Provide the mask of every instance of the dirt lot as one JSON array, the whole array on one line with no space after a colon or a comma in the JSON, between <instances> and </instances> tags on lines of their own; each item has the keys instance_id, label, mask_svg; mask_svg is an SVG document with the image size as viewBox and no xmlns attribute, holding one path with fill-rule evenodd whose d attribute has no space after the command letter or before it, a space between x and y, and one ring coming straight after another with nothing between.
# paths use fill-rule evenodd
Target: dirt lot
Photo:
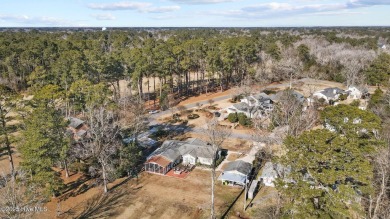
<instances>
[{"instance_id":1,"label":"dirt lot","mask_svg":"<svg viewBox=\"0 0 390 219\"><path fill-rule=\"evenodd\" d=\"M0 159L0 174L9 174L10 172L10 164L8 158L8 156L1 156ZM19 164L21 160L20 154L16 152L15 151L12 155L14 163L14 167L17 168L19 167ZM16 150L14 149L13 149L14 151Z\"/></svg>"},{"instance_id":2,"label":"dirt lot","mask_svg":"<svg viewBox=\"0 0 390 219\"><path fill-rule=\"evenodd\" d=\"M226 159L229 161L234 161L243 156L241 155L243 154L235 153L231 153L231 155L230 153Z\"/></svg>"},{"instance_id":3,"label":"dirt lot","mask_svg":"<svg viewBox=\"0 0 390 219\"><path fill-rule=\"evenodd\" d=\"M148 81L149 83L149 92L154 92L154 86L156 89L156 91L159 91L160 87L160 82L158 77L155 78L151 77L148 78L144 77L143 80L143 92L146 93L148 92ZM120 91L121 95L128 94L130 91L128 84L131 83L127 80L121 80L119 81ZM190 73L190 79L191 81L195 81L197 78L197 77L196 73ZM133 86L133 94L135 94L137 90L137 86ZM174 81L176 81L176 78L174 78Z\"/></svg>"},{"instance_id":4,"label":"dirt lot","mask_svg":"<svg viewBox=\"0 0 390 219\"><path fill-rule=\"evenodd\" d=\"M66 200L61 202L61 209L63 213L60 218L73 218L81 216L87 218L124 218L122 219L140 218L208 218L210 209L210 171L195 169L186 179L182 179L145 173L142 173L138 181L135 179L122 183L123 179L117 181L110 186L112 187L118 184L123 184L113 189L106 195L102 196L101 187L93 188L75 197L71 197ZM216 193L216 211L218 215L222 215L228 208L232 202L241 190L238 188L224 186L217 182ZM46 214L40 214L38 218L55 218L57 206L55 199L47 205L49 210Z\"/></svg>"}]
</instances>

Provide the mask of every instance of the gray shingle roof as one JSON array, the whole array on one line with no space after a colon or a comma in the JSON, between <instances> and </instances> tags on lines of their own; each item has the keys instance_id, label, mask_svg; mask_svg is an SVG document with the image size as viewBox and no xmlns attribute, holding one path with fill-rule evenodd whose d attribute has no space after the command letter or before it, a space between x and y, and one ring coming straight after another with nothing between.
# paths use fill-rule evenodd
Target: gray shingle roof
<instances>
[{"instance_id":1,"label":"gray shingle roof","mask_svg":"<svg viewBox=\"0 0 390 219\"><path fill-rule=\"evenodd\" d=\"M185 141L169 140L165 141L161 146L160 148L159 148L150 155L149 155L148 159L154 156L160 155L165 157L170 160L173 161L186 154L189 154L194 157L211 158L213 158L214 154L213 152L214 150L212 146L204 142L199 139L194 138L190 138Z\"/></svg>"},{"instance_id":2,"label":"gray shingle roof","mask_svg":"<svg viewBox=\"0 0 390 219\"><path fill-rule=\"evenodd\" d=\"M237 109L237 110L244 111L248 111L250 107L249 105L243 102L238 103L234 104L233 103L233 107Z\"/></svg>"},{"instance_id":3,"label":"gray shingle roof","mask_svg":"<svg viewBox=\"0 0 390 219\"><path fill-rule=\"evenodd\" d=\"M339 88L335 87L333 88L327 88L320 92L324 95L329 98L335 98L336 96L336 95L345 93L345 91Z\"/></svg>"},{"instance_id":4,"label":"gray shingle roof","mask_svg":"<svg viewBox=\"0 0 390 219\"><path fill-rule=\"evenodd\" d=\"M265 177L269 178L271 177L273 178L277 178L277 174L276 170L275 170L272 162L266 162L263 168L262 174L261 174L260 178L267 178Z\"/></svg>"},{"instance_id":5,"label":"gray shingle roof","mask_svg":"<svg viewBox=\"0 0 390 219\"><path fill-rule=\"evenodd\" d=\"M189 144L195 145L206 146L207 144L207 143L197 138L190 138L185 141Z\"/></svg>"},{"instance_id":6,"label":"gray shingle roof","mask_svg":"<svg viewBox=\"0 0 390 219\"><path fill-rule=\"evenodd\" d=\"M300 93L294 90L283 90L285 91L281 91L275 94L272 94L270 97L273 101L278 102L284 93L285 92L291 92L292 95L301 103L305 101L305 97Z\"/></svg>"},{"instance_id":7,"label":"gray shingle roof","mask_svg":"<svg viewBox=\"0 0 390 219\"><path fill-rule=\"evenodd\" d=\"M274 164L271 162L266 162L263 168L262 174L260 177L260 178L264 178L266 177L271 178L269 177L275 178L279 177L281 175L283 176L290 173L291 171L291 167L285 167L280 164Z\"/></svg>"},{"instance_id":8,"label":"gray shingle roof","mask_svg":"<svg viewBox=\"0 0 390 219\"><path fill-rule=\"evenodd\" d=\"M70 122L69 126L75 129L84 123L84 121L74 117L69 117L68 119Z\"/></svg>"},{"instance_id":9,"label":"gray shingle roof","mask_svg":"<svg viewBox=\"0 0 390 219\"><path fill-rule=\"evenodd\" d=\"M253 99L254 98L260 102L265 102L263 101L271 100L269 95L267 95L267 94L263 92L258 94L253 95Z\"/></svg>"},{"instance_id":10,"label":"gray shingle roof","mask_svg":"<svg viewBox=\"0 0 390 219\"><path fill-rule=\"evenodd\" d=\"M218 177L218 180L227 181L229 181L234 182L238 184L245 185L246 180L247 182L247 177L243 175L235 173L225 172L224 172Z\"/></svg>"},{"instance_id":11,"label":"gray shingle roof","mask_svg":"<svg viewBox=\"0 0 390 219\"><path fill-rule=\"evenodd\" d=\"M224 168L224 172L231 171L237 171L245 175L249 175L251 171L252 168L252 164L249 163L241 160L236 160L238 161L235 161L228 163L225 169Z\"/></svg>"}]
</instances>

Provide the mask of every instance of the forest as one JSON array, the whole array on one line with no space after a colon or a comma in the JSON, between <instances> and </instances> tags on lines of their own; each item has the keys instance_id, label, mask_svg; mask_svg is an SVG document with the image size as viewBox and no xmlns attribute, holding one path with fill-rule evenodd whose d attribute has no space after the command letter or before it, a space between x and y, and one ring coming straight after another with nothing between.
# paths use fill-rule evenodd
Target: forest
<instances>
[{"instance_id":1,"label":"forest","mask_svg":"<svg viewBox=\"0 0 390 219\"><path fill-rule=\"evenodd\" d=\"M351 141L320 131L312 131L301 135L287 137L284 145L291 150L307 143L308 139L315 139L323 149L329 147L331 138L348 148L361 161L367 158L366 167L362 172L369 175L371 182L362 179L365 198L374 193L378 199L364 199L364 208L359 208L368 218L386 218L390 213L383 210L379 203L389 203L390 164L389 159L390 97L388 92L390 73L390 51L381 47L390 43L390 28L372 27L346 28L176 28L113 28L105 31L77 29L1 29L0 38L0 157L9 157L10 173L3 177L2 185L9 184L10 188L31 188L17 190L19 197L9 196L16 189L8 189L2 203L33 203L47 201L50 197L59 195L68 190L55 169L64 169L68 178L69 171L82 172L93 178L108 192L107 183L121 177L137 175L145 152L141 151L136 140L128 144L121 142L124 137L136 137L147 128L147 110L144 103L153 103L153 109L165 110L174 107L180 100L197 95L224 91L231 88L242 88L304 78L327 80L360 87L377 86L377 91L371 97L369 108L370 115L375 121L375 129L381 130L374 136L356 136L355 129L347 133L340 130L341 134L353 136ZM89 138L81 143L65 134L71 117L82 117L89 125ZM309 211L296 217L315 218L320 217L338 218L340 214L328 213L331 211L301 200L303 207L311 206ZM381 160L373 159L374 153L357 151L352 148L369 144L381 146ZM308 188L294 187L288 193L286 200L296 200L292 196ZM20 168L15 167L13 156L16 151L21 154ZM295 211L302 210L286 204L287 217ZM295 154L282 162L293 162L300 154ZM317 199L317 194L308 194L307 200ZM123 81L129 93L121 93ZM310 153L313 151L298 151L297 153ZM349 170L357 175L353 166ZM330 205L334 210L342 207ZM325 197L332 199L333 193ZM342 212L343 216L348 216L348 212Z\"/></svg>"}]
</instances>

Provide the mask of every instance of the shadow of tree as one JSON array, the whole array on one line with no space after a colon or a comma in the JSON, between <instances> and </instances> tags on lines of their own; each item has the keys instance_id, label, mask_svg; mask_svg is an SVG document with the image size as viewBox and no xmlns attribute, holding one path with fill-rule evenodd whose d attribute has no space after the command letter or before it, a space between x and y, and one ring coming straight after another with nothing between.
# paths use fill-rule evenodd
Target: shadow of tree
<instances>
[{"instance_id":1,"label":"shadow of tree","mask_svg":"<svg viewBox=\"0 0 390 219\"><path fill-rule=\"evenodd\" d=\"M94 180L87 177L83 177L81 178L76 180L76 181L66 184L66 190L62 191L62 195L60 197L61 200L65 200L69 198L69 197L73 197L81 194L85 192L89 189L94 187L95 186L92 182L88 183L89 181Z\"/></svg>"},{"instance_id":2,"label":"shadow of tree","mask_svg":"<svg viewBox=\"0 0 390 219\"><path fill-rule=\"evenodd\" d=\"M85 204L76 206L63 213L63 215L65 218L69 217L78 219L95 218L112 218L116 213L116 209L124 204L124 199L126 194L125 190L116 190L110 192L106 194L101 194L93 196L92 198L87 200Z\"/></svg>"}]
</instances>

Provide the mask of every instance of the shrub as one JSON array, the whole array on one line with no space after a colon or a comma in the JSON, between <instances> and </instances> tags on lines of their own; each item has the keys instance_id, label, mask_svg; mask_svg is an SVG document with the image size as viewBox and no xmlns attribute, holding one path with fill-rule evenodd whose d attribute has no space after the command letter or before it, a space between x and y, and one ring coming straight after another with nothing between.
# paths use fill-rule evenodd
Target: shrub
<instances>
[{"instance_id":1,"label":"shrub","mask_svg":"<svg viewBox=\"0 0 390 219\"><path fill-rule=\"evenodd\" d=\"M215 167L218 167L223 161L226 157L226 155L221 153L221 155L218 160L215 161Z\"/></svg>"},{"instance_id":2,"label":"shrub","mask_svg":"<svg viewBox=\"0 0 390 219\"><path fill-rule=\"evenodd\" d=\"M194 110L190 109L191 110L186 110L185 112L186 114L190 114L193 113Z\"/></svg>"},{"instance_id":3,"label":"shrub","mask_svg":"<svg viewBox=\"0 0 390 219\"><path fill-rule=\"evenodd\" d=\"M359 100L355 100L351 102L350 105L355 107L359 107L360 103L360 101Z\"/></svg>"},{"instance_id":4,"label":"shrub","mask_svg":"<svg viewBox=\"0 0 390 219\"><path fill-rule=\"evenodd\" d=\"M206 108L214 110L217 109L215 106L209 106Z\"/></svg>"},{"instance_id":5,"label":"shrub","mask_svg":"<svg viewBox=\"0 0 390 219\"><path fill-rule=\"evenodd\" d=\"M234 96L232 97L231 102L239 102L243 97L243 96L241 93L240 95Z\"/></svg>"},{"instance_id":6,"label":"shrub","mask_svg":"<svg viewBox=\"0 0 390 219\"><path fill-rule=\"evenodd\" d=\"M343 101L347 99L348 95L349 94L341 94L338 99L341 101Z\"/></svg>"},{"instance_id":7,"label":"shrub","mask_svg":"<svg viewBox=\"0 0 390 219\"><path fill-rule=\"evenodd\" d=\"M372 94L370 99L369 102L368 106L371 108L377 105L382 103L383 101L383 97L384 93L379 87L375 90L374 94Z\"/></svg>"},{"instance_id":8,"label":"shrub","mask_svg":"<svg viewBox=\"0 0 390 219\"><path fill-rule=\"evenodd\" d=\"M322 105L325 104L326 100L324 98L320 98L319 100L318 98L318 102Z\"/></svg>"},{"instance_id":9,"label":"shrub","mask_svg":"<svg viewBox=\"0 0 390 219\"><path fill-rule=\"evenodd\" d=\"M264 90L261 92L263 92L268 95L272 94L276 94L276 91L270 90Z\"/></svg>"},{"instance_id":10,"label":"shrub","mask_svg":"<svg viewBox=\"0 0 390 219\"><path fill-rule=\"evenodd\" d=\"M237 113L230 113L228 116L228 120L232 123L234 123L238 122L238 120Z\"/></svg>"},{"instance_id":11,"label":"shrub","mask_svg":"<svg viewBox=\"0 0 390 219\"><path fill-rule=\"evenodd\" d=\"M200 117L198 114L190 114L186 116L188 117L186 118L191 119L196 119Z\"/></svg>"},{"instance_id":12,"label":"shrub","mask_svg":"<svg viewBox=\"0 0 390 219\"><path fill-rule=\"evenodd\" d=\"M169 132L168 134L168 131L162 129L158 129L156 132L152 133L149 137L155 140L157 140L164 137L168 136Z\"/></svg>"},{"instance_id":13,"label":"shrub","mask_svg":"<svg viewBox=\"0 0 390 219\"><path fill-rule=\"evenodd\" d=\"M238 116L238 121L240 125L245 126L249 126L251 125L251 121L250 118L249 118L243 113L239 113Z\"/></svg>"}]
</instances>

